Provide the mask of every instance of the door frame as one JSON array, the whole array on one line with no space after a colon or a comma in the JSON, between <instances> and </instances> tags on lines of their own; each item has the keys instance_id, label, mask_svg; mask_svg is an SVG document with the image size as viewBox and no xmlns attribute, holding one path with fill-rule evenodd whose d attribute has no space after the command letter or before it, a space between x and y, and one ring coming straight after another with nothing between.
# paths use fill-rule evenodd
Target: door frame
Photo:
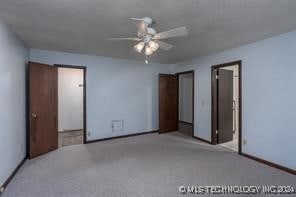
<instances>
[{"instance_id":1,"label":"door frame","mask_svg":"<svg viewBox=\"0 0 296 197\"><path fill-rule=\"evenodd\" d=\"M86 99L86 88L87 90L86 75L87 67L85 66L66 65L62 64L55 64L53 65L54 67L63 68L81 69L83 70L83 144L86 144L87 142L86 138L87 136L87 122L86 118L87 116L86 109L87 111L86 104L87 100Z\"/></svg>"},{"instance_id":2,"label":"door frame","mask_svg":"<svg viewBox=\"0 0 296 197\"><path fill-rule=\"evenodd\" d=\"M216 99L215 94L216 96L215 91L217 91L216 86L216 76L214 76L215 71L216 69L235 65L238 65L238 72L239 78L238 82L239 82L238 86L239 90L239 114L238 121L239 119L238 132L238 137L239 135L238 144L238 154L242 154L242 68L241 70L242 64L242 60L237 60L239 61L235 61L216 65L211 66L211 144L216 145L217 143L217 136L216 132L218 116L217 110L218 106L215 105Z\"/></svg>"},{"instance_id":3,"label":"door frame","mask_svg":"<svg viewBox=\"0 0 296 197\"><path fill-rule=\"evenodd\" d=\"M192 109L193 107L192 114L192 137L195 138L194 134L195 116L194 117L195 111L194 102L195 94L195 90L194 92L195 88L195 70L188 70L190 71L179 72L174 74L177 76L177 84L178 82L177 90L177 94L178 100L177 105L177 109L178 115L177 113L178 121L177 119L178 123L178 130L179 128L179 95L180 97L179 92L179 76L183 74L188 74L192 73L193 78L192 83L193 83L192 86Z\"/></svg>"}]
</instances>

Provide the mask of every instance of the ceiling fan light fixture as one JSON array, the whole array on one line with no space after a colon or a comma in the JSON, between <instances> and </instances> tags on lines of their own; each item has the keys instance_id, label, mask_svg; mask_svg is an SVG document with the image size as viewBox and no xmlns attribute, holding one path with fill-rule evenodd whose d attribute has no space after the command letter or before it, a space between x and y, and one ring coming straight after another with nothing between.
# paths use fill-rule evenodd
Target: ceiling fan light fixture
<instances>
[{"instance_id":1,"label":"ceiling fan light fixture","mask_svg":"<svg viewBox=\"0 0 296 197\"><path fill-rule=\"evenodd\" d=\"M136 21L137 21L137 37L127 37L111 38L107 38L108 41L134 41L138 42L138 43L134 45L134 49L139 53L141 53L145 54L146 58L145 63L148 63L147 57L151 55L159 49L161 49L167 51L173 48L173 45L167 43L160 40L164 39L178 37L185 36L189 35L186 27L182 27L176 28L161 32L157 32L152 26L156 23L150 17L136 18L134 17L130 19Z\"/></svg>"},{"instance_id":2,"label":"ceiling fan light fixture","mask_svg":"<svg viewBox=\"0 0 296 197\"><path fill-rule=\"evenodd\" d=\"M148 45L146 45L145 50L145 55L147 56L152 55L153 51Z\"/></svg>"},{"instance_id":3,"label":"ceiling fan light fixture","mask_svg":"<svg viewBox=\"0 0 296 197\"><path fill-rule=\"evenodd\" d=\"M139 53L141 53L142 49L144 48L145 44L144 42L140 42L134 46L134 49Z\"/></svg>"},{"instance_id":4,"label":"ceiling fan light fixture","mask_svg":"<svg viewBox=\"0 0 296 197\"><path fill-rule=\"evenodd\" d=\"M153 52L157 50L159 46L159 44L158 43L154 41L151 41L148 43L150 48L151 48Z\"/></svg>"}]
</instances>

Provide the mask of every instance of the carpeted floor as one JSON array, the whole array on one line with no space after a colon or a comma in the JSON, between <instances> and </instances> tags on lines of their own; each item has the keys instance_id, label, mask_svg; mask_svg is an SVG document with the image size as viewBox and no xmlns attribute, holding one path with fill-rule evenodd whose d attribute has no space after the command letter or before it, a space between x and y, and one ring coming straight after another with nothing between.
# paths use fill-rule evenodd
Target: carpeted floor
<instances>
[{"instance_id":1,"label":"carpeted floor","mask_svg":"<svg viewBox=\"0 0 296 197\"><path fill-rule=\"evenodd\" d=\"M162 135L151 134L89 144L64 147L45 155L26 162L9 185L2 197L118 197L157 196L161 197L186 196L179 193L178 186L238 185L240 186L249 185L287 185L296 186L296 176L292 175L238 155L237 153L231 152L218 146L211 146L176 132ZM187 195L191 196L209 196L207 195Z\"/></svg>"}]
</instances>

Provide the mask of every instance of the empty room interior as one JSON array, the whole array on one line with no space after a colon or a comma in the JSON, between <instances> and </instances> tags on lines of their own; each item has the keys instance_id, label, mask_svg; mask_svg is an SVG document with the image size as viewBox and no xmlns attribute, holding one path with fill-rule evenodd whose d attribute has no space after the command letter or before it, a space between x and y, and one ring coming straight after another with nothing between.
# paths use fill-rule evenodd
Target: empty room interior
<instances>
[{"instance_id":1,"label":"empty room interior","mask_svg":"<svg viewBox=\"0 0 296 197\"><path fill-rule=\"evenodd\" d=\"M79 0L75 1L59 0L1 0L0 8L0 125L0 197L67 197L212 196L296 196L296 53L296 0L169 0L155 1L133 0Z\"/></svg>"}]
</instances>

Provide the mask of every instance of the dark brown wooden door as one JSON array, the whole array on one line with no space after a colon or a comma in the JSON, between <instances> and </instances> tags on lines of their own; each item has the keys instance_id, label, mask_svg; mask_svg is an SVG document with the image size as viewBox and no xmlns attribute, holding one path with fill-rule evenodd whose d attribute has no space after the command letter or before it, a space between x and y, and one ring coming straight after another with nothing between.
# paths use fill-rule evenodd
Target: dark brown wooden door
<instances>
[{"instance_id":1,"label":"dark brown wooden door","mask_svg":"<svg viewBox=\"0 0 296 197\"><path fill-rule=\"evenodd\" d=\"M178 130L178 81L177 76L173 75L165 74L160 74L159 77L159 133L169 132Z\"/></svg>"},{"instance_id":2,"label":"dark brown wooden door","mask_svg":"<svg viewBox=\"0 0 296 197\"><path fill-rule=\"evenodd\" d=\"M29 115L30 119L29 132L29 157L30 159L48 152L54 150L58 148L58 113L58 88L57 67L31 62L29 64Z\"/></svg>"},{"instance_id":3,"label":"dark brown wooden door","mask_svg":"<svg viewBox=\"0 0 296 197\"><path fill-rule=\"evenodd\" d=\"M233 87L233 71L224 69L219 69L218 72L218 143L223 143L234 140L233 139Z\"/></svg>"}]
</instances>

